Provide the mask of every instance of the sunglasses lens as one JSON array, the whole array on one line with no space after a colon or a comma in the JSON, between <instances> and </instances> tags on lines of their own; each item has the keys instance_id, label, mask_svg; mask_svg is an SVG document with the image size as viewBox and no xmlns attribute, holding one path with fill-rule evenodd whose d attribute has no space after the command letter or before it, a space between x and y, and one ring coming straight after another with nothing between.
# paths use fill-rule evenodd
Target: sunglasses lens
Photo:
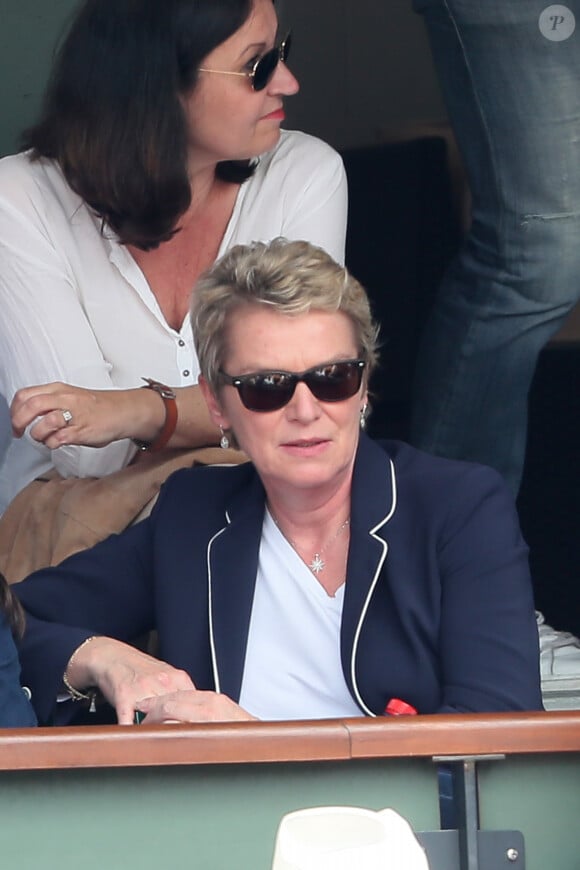
<instances>
[{"instance_id":1,"label":"sunglasses lens","mask_svg":"<svg viewBox=\"0 0 580 870\"><path fill-rule=\"evenodd\" d=\"M265 88L271 79L278 64L279 60L279 52L278 48L274 48L263 55L255 68L252 83L254 91L260 91Z\"/></svg>"},{"instance_id":2,"label":"sunglasses lens","mask_svg":"<svg viewBox=\"0 0 580 870\"><path fill-rule=\"evenodd\" d=\"M286 63L289 56L290 51L292 42L292 36L289 32L283 41L280 46L279 55L282 62Z\"/></svg>"},{"instance_id":3,"label":"sunglasses lens","mask_svg":"<svg viewBox=\"0 0 580 870\"><path fill-rule=\"evenodd\" d=\"M312 393L318 400L328 402L339 402L351 397L359 390L361 384L363 367L357 361L351 361L331 364L307 374L304 379Z\"/></svg>"},{"instance_id":4,"label":"sunglasses lens","mask_svg":"<svg viewBox=\"0 0 580 870\"><path fill-rule=\"evenodd\" d=\"M309 371L301 376L280 372L273 372L258 374L241 379L235 384L242 402L247 409L257 412L268 412L281 409L291 400L298 382L303 380L317 400L325 402L340 402L354 396L360 388L364 366L358 361L345 361L326 365Z\"/></svg>"},{"instance_id":5,"label":"sunglasses lens","mask_svg":"<svg viewBox=\"0 0 580 870\"><path fill-rule=\"evenodd\" d=\"M272 49L263 56L255 67L252 82L253 90L259 91L265 88L271 79L280 60L285 63L289 55L292 40L289 32L280 46Z\"/></svg>"},{"instance_id":6,"label":"sunglasses lens","mask_svg":"<svg viewBox=\"0 0 580 870\"><path fill-rule=\"evenodd\" d=\"M278 410L289 402L295 389L296 381L292 376L281 373L273 373L269 374L258 375L241 383L238 388L241 400L245 407L252 411L263 412Z\"/></svg>"}]
</instances>

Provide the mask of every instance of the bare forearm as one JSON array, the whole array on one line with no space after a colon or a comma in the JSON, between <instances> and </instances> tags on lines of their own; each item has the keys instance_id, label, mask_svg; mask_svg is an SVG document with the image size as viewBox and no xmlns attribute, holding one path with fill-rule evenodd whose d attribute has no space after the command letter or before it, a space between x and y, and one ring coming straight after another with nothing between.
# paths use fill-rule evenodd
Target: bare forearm
<instances>
[{"instance_id":1,"label":"bare forearm","mask_svg":"<svg viewBox=\"0 0 580 870\"><path fill-rule=\"evenodd\" d=\"M18 438L31 423L30 435L53 450L64 445L79 445L93 447L101 447L122 439L136 439L147 442L153 442L163 427L165 419L165 406L159 395L152 390L139 388L124 390L90 390L57 382L25 388L17 392L11 407L13 431ZM175 389L178 412L177 427L168 445L175 448L217 445L220 434L210 421L205 402L198 385ZM63 416L63 408L70 413L68 423Z\"/></svg>"},{"instance_id":2,"label":"bare forearm","mask_svg":"<svg viewBox=\"0 0 580 870\"><path fill-rule=\"evenodd\" d=\"M176 428L168 443L169 448L189 448L216 445L219 441L219 432L210 419L205 401L197 384L188 387L172 388L176 397L178 414ZM163 401L155 391L144 389L123 391L133 411L126 416L125 433L121 436L147 442L154 442L165 423L165 409Z\"/></svg>"},{"instance_id":3,"label":"bare forearm","mask_svg":"<svg viewBox=\"0 0 580 870\"><path fill-rule=\"evenodd\" d=\"M196 385L191 387L180 388L175 390L178 408L178 419L176 429L169 445L174 448L183 447L194 447L219 444L220 434L215 425L210 419L206 404L199 387Z\"/></svg>"}]
</instances>

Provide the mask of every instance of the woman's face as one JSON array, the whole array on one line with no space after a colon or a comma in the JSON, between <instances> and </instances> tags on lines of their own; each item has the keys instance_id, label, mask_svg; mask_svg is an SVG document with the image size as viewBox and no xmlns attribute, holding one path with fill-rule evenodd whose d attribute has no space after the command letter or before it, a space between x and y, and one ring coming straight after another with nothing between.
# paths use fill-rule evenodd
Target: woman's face
<instances>
[{"instance_id":1,"label":"woman's face","mask_svg":"<svg viewBox=\"0 0 580 870\"><path fill-rule=\"evenodd\" d=\"M249 77L202 72L193 91L183 102L189 122L191 162L194 170L225 160L241 160L255 157L273 148L279 139L281 123L284 119L283 98L299 91L298 83L285 64L279 63L268 85L262 91L254 92ZM272 0L254 0L250 15L240 29L206 56L200 66L206 69L249 73L259 57L274 47L277 35L277 19Z\"/></svg>"},{"instance_id":2,"label":"woman's face","mask_svg":"<svg viewBox=\"0 0 580 870\"><path fill-rule=\"evenodd\" d=\"M289 403L281 409L270 412L255 412L245 408L235 387L228 385L221 387L217 396L211 393L205 382L200 382L214 422L225 429L232 429L240 446L253 461L269 493L282 489L287 496L290 488L322 493L329 487L334 488L349 481L360 431L360 411L366 400L364 378L360 390L347 400L331 403L317 400L304 382L299 382ZM290 316L259 306L247 306L233 314L226 335L228 349L223 368L226 373L235 376L257 371L278 370L299 373L319 364L356 358L358 354L352 323L344 313L319 311Z\"/></svg>"}]
</instances>

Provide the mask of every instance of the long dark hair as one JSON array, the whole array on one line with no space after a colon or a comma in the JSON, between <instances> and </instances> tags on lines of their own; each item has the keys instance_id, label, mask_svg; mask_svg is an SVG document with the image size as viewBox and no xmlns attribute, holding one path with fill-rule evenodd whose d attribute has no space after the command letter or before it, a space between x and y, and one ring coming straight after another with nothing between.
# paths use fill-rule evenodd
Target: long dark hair
<instances>
[{"instance_id":1,"label":"long dark hair","mask_svg":"<svg viewBox=\"0 0 580 870\"><path fill-rule=\"evenodd\" d=\"M3 574L0 573L0 612L3 613L11 629L14 636L18 638L22 635L24 628L24 613L21 605L19 601L14 595Z\"/></svg>"},{"instance_id":2,"label":"long dark hair","mask_svg":"<svg viewBox=\"0 0 580 870\"><path fill-rule=\"evenodd\" d=\"M32 150L32 158L48 157L57 160L71 188L116 232L121 243L135 245L147 251L174 235L176 222L190 205L191 193L187 170L187 126L180 99L194 87L201 59L240 28L251 11L251 0L85 0L77 13L55 59L39 122L23 134L22 147ZM217 175L226 181L243 182L254 171L248 160L218 163Z\"/></svg>"}]
</instances>

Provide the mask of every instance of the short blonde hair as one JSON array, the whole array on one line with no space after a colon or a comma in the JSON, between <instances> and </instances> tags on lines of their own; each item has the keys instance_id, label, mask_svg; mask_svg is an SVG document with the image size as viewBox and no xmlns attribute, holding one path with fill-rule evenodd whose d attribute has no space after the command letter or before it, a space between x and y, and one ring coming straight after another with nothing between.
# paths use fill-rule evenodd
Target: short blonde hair
<instances>
[{"instance_id":1,"label":"short blonde hair","mask_svg":"<svg viewBox=\"0 0 580 870\"><path fill-rule=\"evenodd\" d=\"M220 383L219 373L225 361L228 321L234 312L244 306L264 305L289 316L306 313L312 310L344 313L351 320L360 358L366 362L367 380L376 366L378 328L373 320L367 295L360 283L324 251L305 241L294 241L278 238L268 243L259 242L234 247L214 264L198 281L194 290L191 318L194 341L201 372L215 393Z\"/></svg>"}]
</instances>

